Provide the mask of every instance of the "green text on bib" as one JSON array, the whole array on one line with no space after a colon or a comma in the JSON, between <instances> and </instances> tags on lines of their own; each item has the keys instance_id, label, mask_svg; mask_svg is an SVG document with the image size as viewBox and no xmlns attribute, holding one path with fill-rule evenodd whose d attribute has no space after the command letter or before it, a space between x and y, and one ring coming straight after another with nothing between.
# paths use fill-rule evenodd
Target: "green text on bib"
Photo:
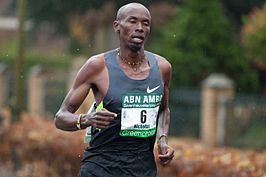
<instances>
[{"instance_id":1,"label":"green text on bib","mask_svg":"<svg viewBox=\"0 0 266 177\"><path fill-rule=\"evenodd\" d=\"M162 95L157 93L147 94L145 94L129 93L122 96L122 100L121 121L121 125L120 136L129 137L135 137L144 138L149 137L155 135L156 131L156 122L158 114L160 103L161 103Z\"/></svg>"}]
</instances>

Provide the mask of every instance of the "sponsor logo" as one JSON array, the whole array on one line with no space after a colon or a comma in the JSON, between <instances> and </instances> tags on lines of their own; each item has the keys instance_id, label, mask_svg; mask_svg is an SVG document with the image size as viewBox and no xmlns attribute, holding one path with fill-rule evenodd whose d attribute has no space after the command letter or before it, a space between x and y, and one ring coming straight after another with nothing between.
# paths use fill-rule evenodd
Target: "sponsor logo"
<instances>
[{"instance_id":1,"label":"sponsor logo","mask_svg":"<svg viewBox=\"0 0 266 177\"><path fill-rule=\"evenodd\" d=\"M160 86L159 84L158 86L151 89L150 89L148 85L147 92L147 93L151 93L158 89Z\"/></svg>"}]
</instances>

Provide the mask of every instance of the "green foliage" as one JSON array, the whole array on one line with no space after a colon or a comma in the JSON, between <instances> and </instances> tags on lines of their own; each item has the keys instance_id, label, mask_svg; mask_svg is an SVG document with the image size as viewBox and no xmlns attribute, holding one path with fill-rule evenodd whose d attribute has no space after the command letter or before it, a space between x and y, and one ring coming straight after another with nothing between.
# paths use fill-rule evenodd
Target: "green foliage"
<instances>
[{"instance_id":1,"label":"green foliage","mask_svg":"<svg viewBox=\"0 0 266 177\"><path fill-rule=\"evenodd\" d=\"M68 67L71 61L72 56L68 54L62 54L42 53L31 51L26 51L25 55L25 59L24 66L26 68L36 65L41 65L46 68L57 69L63 69ZM1 47L0 54L0 63L5 63L10 66L13 67L16 61L16 54L17 50L16 46L15 41L10 41L3 46Z\"/></svg>"},{"instance_id":2,"label":"green foliage","mask_svg":"<svg viewBox=\"0 0 266 177\"><path fill-rule=\"evenodd\" d=\"M67 33L68 31L67 25L68 25L69 16L74 13L81 13L81 14L85 12L89 9L93 7L93 5L98 5L100 1L94 0L81 0L77 2L76 1L52 0L39 1L33 0L28 0L27 7L27 13L28 17L34 21L37 25L43 22L49 22L55 25L57 31L61 32L62 33Z\"/></svg>"},{"instance_id":3,"label":"green foliage","mask_svg":"<svg viewBox=\"0 0 266 177\"><path fill-rule=\"evenodd\" d=\"M68 25L70 16L74 14L83 14L87 12L91 9L96 9L101 7L105 4L109 2L113 2L116 6L117 8L127 3L132 2L139 2L145 5L148 5L152 3L159 2L161 1L157 0L139 0L135 1L129 0L120 0L116 1L114 0L110 1L106 0L85 0L75 1L55 0L57 1L51 0L40 1L32 0L28 0L27 7L28 18L32 19L37 25L42 23L43 22L49 22L53 24L55 28L56 31L62 34L68 34L69 32ZM177 2L174 0L166 0L169 2ZM97 17L95 17L95 23L97 23Z\"/></svg>"},{"instance_id":4,"label":"green foliage","mask_svg":"<svg viewBox=\"0 0 266 177\"><path fill-rule=\"evenodd\" d=\"M246 48L247 46L247 50L249 50L251 56L255 58L253 59L260 59L261 61L262 62L266 64L266 30L266 24L265 27L260 29L260 30L253 34L248 35L245 37L245 41L247 42Z\"/></svg>"},{"instance_id":5,"label":"green foliage","mask_svg":"<svg viewBox=\"0 0 266 177\"><path fill-rule=\"evenodd\" d=\"M263 5L265 1L266 0L232 0L222 0L222 2L227 9L236 19L236 20L241 21L243 14L248 14L252 8L257 7L259 7Z\"/></svg>"},{"instance_id":6,"label":"green foliage","mask_svg":"<svg viewBox=\"0 0 266 177\"><path fill-rule=\"evenodd\" d=\"M244 134L235 141L234 141L232 145L234 146L244 148L242 147L248 148L261 149L265 149L266 147L266 141L264 141L266 138L266 128L265 130L266 122L266 117L264 116L265 117L261 117L251 118L253 119L250 123L250 128L248 128Z\"/></svg>"},{"instance_id":7,"label":"green foliage","mask_svg":"<svg viewBox=\"0 0 266 177\"><path fill-rule=\"evenodd\" d=\"M175 16L153 42L151 48L168 59L171 63L173 67L173 86L198 86L201 81L213 72L221 72L227 74L236 81L238 87L242 90L255 90L258 86L256 73L250 69L247 61L243 55L243 51L238 44L234 41L234 37L228 21L221 11L218 1L212 0L203 1L197 0L189 0L179 9L177 9Z\"/></svg>"},{"instance_id":8,"label":"green foliage","mask_svg":"<svg viewBox=\"0 0 266 177\"><path fill-rule=\"evenodd\" d=\"M266 49L265 51L266 45L266 3L264 7L264 8L253 11L250 16L246 21L244 26L243 27L243 38L242 38L244 46L250 59L260 67L259 65L264 65L264 70L266 67Z\"/></svg>"}]
</instances>

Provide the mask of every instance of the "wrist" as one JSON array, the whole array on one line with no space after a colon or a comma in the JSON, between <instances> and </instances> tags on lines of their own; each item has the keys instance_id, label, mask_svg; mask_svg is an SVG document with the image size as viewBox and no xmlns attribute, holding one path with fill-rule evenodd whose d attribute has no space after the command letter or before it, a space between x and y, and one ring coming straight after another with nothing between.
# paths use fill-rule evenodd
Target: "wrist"
<instances>
[{"instance_id":1,"label":"wrist","mask_svg":"<svg viewBox=\"0 0 266 177\"><path fill-rule=\"evenodd\" d=\"M84 128L82 125L83 120L82 119L87 115L83 114L79 114L76 122L76 126L78 130L80 130Z\"/></svg>"}]
</instances>

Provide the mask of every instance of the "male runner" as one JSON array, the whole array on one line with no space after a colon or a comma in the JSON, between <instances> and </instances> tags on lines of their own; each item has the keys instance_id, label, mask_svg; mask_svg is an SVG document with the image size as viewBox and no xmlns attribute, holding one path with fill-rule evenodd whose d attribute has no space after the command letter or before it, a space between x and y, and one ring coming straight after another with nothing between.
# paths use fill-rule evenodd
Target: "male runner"
<instances>
[{"instance_id":1,"label":"male runner","mask_svg":"<svg viewBox=\"0 0 266 177\"><path fill-rule=\"evenodd\" d=\"M55 124L57 128L67 131L74 131L92 126L92 138L90 142L90 146L85 150L79 175L81 177L156 177L156 166L153 151L157 133L158 154L161 164L165 165L170 162L174 155L174 150L167 143L167 136L169 124L169 116L170 114L168 106L169 92L169 87L171 75L171 65L162 57L144 50L144 44L150 32L151 22L151 16L149 10L139 3L131 3L121 7L118 11L116 19L113 24L113 28L118 35L120 43L118 48L92 57L82 66L75 79L73 86L68 93L55 117ZM90 89L92 89L97 104L103 104L103 109L92 113L76 115L74 114L89 93Z\"/></svg>"}]
</instances>

